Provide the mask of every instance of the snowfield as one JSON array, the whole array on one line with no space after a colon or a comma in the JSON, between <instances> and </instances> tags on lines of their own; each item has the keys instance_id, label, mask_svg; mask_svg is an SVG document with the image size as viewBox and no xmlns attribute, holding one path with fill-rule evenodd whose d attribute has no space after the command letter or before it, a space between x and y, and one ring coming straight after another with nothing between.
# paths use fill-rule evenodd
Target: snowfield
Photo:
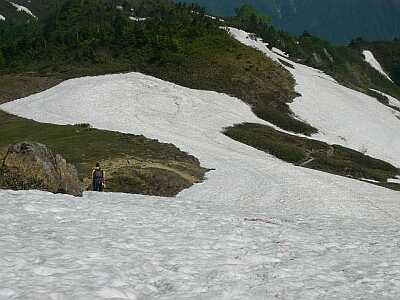
<instances>
[{"instance_id":1,"label":"snowfield","mask_svg":"<svg viewBox=\"0 0 400 300\"><path fill-rule=\"evenodd\" d=\"M2 15L0 13L0 21L4 21L7 19Z\"/></svg>"},{"instance_id":2,"label":"snowfield","mask_svg":"<svg viewBox=\"0 0 400 300\"><path fill-rule=\"evenodd\" d=\"M243 122L266 123L255 116L247 105L237 99L219 93L187 89L143 74L130 73L73 79L41 93L0 106L3 110L39 121L60 124L88 123L97 128L139 134L174 144L200 159L203 166L216 169L207 174L207 180L181 193L173 199L135 195L89 192L80 198L34 191L0 191L0 299L132 299L385 299L397 299L400 292L400 193L366 183L297 167L226 137L221 132L224 127ZM313 91L327 95L334 92L331 102L344 95L355 96L321 73L321 82L311 75L318 71L303 68L299 72L304 75L304 84L316 85ZM376 151L398 162L397 136L393 136L391 152L384 147L384 139L377 139ZM389 110L368 99L362 105L364 110L376 107L378 116L392 116ZM380 135L392 134L394 124L390 118ZM367 127L376 120L371 113L371 120L363 119ZM328 137L335 137L337 133L329 131L325 131ZM373 131L362 139L370 141ZM348 131L349 143L356 143ZM307 95L297 102L307 103ZM320 114L327 116L321 103ZM338 107L345 112L350 106Z\"/></svg>"},{"instance_id":3,"label":"snowfield","mask_svg":"<svg viewBox=\"0 0 400 300\"><path fill-rule=\"evenodd\" d=\"M370 156L385 160L400 168L400 112L390 108L380 103L375 99L362 93L352 90L341 85L332 78L319 70L294 62L276 54L267 48L267 44L260 39L251 38L250 34L234 28L228 28L229 32L239 41L262 52L275 61L283 60L291 64L294 68L288 67L282 64L293 76L296 81L296 91L302 95L290 104L290 108L298 118L307 122L318 129L319 133L311 137L332 144L337 144L363 152ZM399 105L399 100L387 95L392 105Z\"/></svg>"},{"instance_id":4,"label":"snowfield","mask_svg":"<svg viewBox=\"0 0 400 300\"><path fill-rule=\"evenodd\" d=\"M381 65L372 52L368 50L365 50L361 53L363 53L365 61L373 68L383 75L389 80L393 82L392 80L383 69Z\"/></svg>"}]
</instances>

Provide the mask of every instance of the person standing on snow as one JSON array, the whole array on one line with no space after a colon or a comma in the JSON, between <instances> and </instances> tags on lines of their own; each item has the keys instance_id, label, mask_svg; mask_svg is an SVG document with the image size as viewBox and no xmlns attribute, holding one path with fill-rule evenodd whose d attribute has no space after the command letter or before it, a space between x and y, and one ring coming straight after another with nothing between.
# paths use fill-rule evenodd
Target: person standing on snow
<instances>
[{"instance_id":1,"label":"person standing on snow","mask_svg":"<svg viewBox=\"0 0 400 300\"><path fill-rule=\"evenodd\" d=\"M96 163L96 168L93 170L92 175L92 183L93 191L102 192L104 188L105 184L105 172L100 168L100 164L98 163Z\"/></svg>"}]
</instances>

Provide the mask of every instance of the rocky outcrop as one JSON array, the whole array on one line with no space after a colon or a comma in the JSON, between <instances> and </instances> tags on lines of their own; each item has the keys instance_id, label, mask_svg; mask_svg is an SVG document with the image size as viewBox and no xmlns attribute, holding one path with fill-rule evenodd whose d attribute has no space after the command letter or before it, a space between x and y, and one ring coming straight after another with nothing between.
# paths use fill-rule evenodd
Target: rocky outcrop
<instances>
[{"instance_id":1,"label":"rocky outcrop","mask_svg":"<svg viewBox=\"0 0 400 300\"><path fill-rule=\"evenodd\" d=\"M77 196L82 196L82 185L78 177L78 173L76 169L73 165L67 163L65 159L59 154L54 155L45 145L31 142L24 142L9 146L8 150L2 160L0 167L0 188L19 189L37 189L57 193L62 193Z\"/></svg>"}]
</instances>

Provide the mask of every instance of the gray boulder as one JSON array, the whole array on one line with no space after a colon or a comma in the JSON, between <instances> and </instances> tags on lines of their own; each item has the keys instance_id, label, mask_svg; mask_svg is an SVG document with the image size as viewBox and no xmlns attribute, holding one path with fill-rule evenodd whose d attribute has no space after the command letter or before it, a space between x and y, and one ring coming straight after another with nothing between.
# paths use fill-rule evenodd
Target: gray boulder
<instances>
[{"instance_id":1,"label":"gray boulder","mask_svg":"<svg viewBox=\"0 0 400 300\"><path fill-rule=\"evenodd\" d=\"M78 173L76 169L73 165L67 163L60 154L55 155L43 144L31 142L23 142L9 146L8 150L3 159L0 166L0 187L14 189L37 189L57 193L62 193L77 196L82 196L82 185L78 177Z\"/></svg>"}]
</instances>

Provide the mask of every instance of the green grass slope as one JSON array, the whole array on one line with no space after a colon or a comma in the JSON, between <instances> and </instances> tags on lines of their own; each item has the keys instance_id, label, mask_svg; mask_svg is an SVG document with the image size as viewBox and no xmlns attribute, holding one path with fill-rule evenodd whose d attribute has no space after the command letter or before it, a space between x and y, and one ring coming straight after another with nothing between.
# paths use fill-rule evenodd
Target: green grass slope
<instances>
[{"instance_id":1,"label":"green grass slope","mask_svg":"<svg viewBox=\"0 0 400 300\"><path fill-rule=\"evenodd\" d=\"M318 170L342 176L349 177L361 180L373 180L379 185L396 190L400 190L400 184L387 183L387 179L395 177L400 174L400 170L388 163L371 157L357 151L337 145L329 145L323 142L286 134L264 125L247 123L231 127L226 129L225 134L234 139L277 157L282 160L304 167Z\"/></svg>"},{"instance_id":2,"label":"green grass slope","mask_svg":"<svg viewBox=\"0 0 400 300\"><path fill-rule=\"evenodd\" d=\"M85 183L85 189L90 189L90 181L91 171L97 162L101 162L107 176L106 181L107 187L106 191L138 193L162 196L174 196L182 190L204 179L205 169L201 167L197 159L181 151L171 144L166 144L140 136L94 129L90 128L87 124L81 124L64 126L40 123L10 115L0 110L0 158L5 155L8 145L23 141L35 141L46 145L56 153L60 154L69 162L77 167L80 179ZM3 188L19 188L11 187L3 186Z\"/></svg>"}]
</instances>

